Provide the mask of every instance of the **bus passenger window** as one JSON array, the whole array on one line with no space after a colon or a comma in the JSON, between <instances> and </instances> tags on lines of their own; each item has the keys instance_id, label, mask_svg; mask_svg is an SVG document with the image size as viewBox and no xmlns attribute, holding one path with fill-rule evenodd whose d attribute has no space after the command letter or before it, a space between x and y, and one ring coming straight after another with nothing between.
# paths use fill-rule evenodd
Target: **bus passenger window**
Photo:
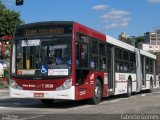
<instances>
[{"instance_id":1,"label":"bus passenger window","mask_svg":"<svg viewBox=\"0 0 160 120\"><path fill-rule=\"evenodd\" d=\"M93 69L98 69L98 57L97 56L93 56L92 54L90 61L90 68Z\"/></svg>"},{"instance_id":2,"label":"bus passenger window","mask_svg":"<svg viewBox=\"0 0 160 120\"><path fill-rule=\"evenodd\" d=\"M129 62L124 62L124 72L129 72Z\"/></svg>"},{"instance_id":3,"label":"bus passenger window","mask_svg":"<svg viewBox=\"0 0 160 120\"><path fill-rule=\"evenodd\" d=\"M116 60L116 72L123 72L123 62L120 60Z\"/></svg>"},{"instance_id":4,"label":"bus passenger window","mask_svg":"<svg viewBox=\"0 0 160 120\"><path fill-rule=\"evenodd\" d=\"M120 71L120 66L118 62L116 62L116 71Z\"/></svg>"},{"instance_id":5,"label":"bus passenger window","mask_svg":"<svg viewBox=\"0 0 160 120\"><path fill-rule=\"evenodd\" d=\"M77 67L86 68L88 68L88 46L84 44L76 43L76 63Z\"/></svg>"},{"instance_id":6,"label":"bus passenger window","mask_svg":"<svg viewBox=\"0 0 160 120\"><path fill-rule=\"evenodd\" d=\"M105 43L99 43L99 69L102 70L106 70L106 60L105 47Z\"/></svg>"},{"instance_id":7,"label":"bus passenger window","mask_svg":"<svg viewBox=\"0 0 160 120\"><path fill-rule=\"evenodd\" d=\"M79 48L79 43L76 43L76 66L79 67L80 67L79 60L80 62L80 55L79 51L80 53Z\"/></svg>"},{"instance_id":8,"label":"bus passenger window","mask_svg":"<svg viewBox=\"0 0 160 120\"><path fill-rule=\"evenodd\" d=\"M135 73L136 71L136 64L135 59L136 61L135 57L135 53L130 53L130 71L131 73Z\"/></svg>"},{"instance_id":9,"label":"bus passenger window","mask_svg":"<svg viewBox=\"0 0 160 120\"><path fill-rule=\"evenodd\" d=\"M98 42L93 39L91 39L90 44L90 68L93 69L98 69Z\"/></svg>"},{"instance_id":10,"label":"bus passenger window","mask_svg":"<svg viewBox=\"0 0 160 120\"><path fill-rule=\"evenodd\" d=\"M82 65L82 67L88 68L88 49L87 45L83 45L80 47L83 47L79 49L81 49L81 54L80 55L82 59L81 63Z\"/></svg>"},{"instance_id":11,"label":"bus passenger window","mask_svg":"<svg viewBox=\"0 0 160 120\"><path fill-rule=\"evenodd\" d=\"M100 71L101 70L105 70L106 68L106 58L105 57L101 57L99 60Z\"/></svg>"}]
</instances>

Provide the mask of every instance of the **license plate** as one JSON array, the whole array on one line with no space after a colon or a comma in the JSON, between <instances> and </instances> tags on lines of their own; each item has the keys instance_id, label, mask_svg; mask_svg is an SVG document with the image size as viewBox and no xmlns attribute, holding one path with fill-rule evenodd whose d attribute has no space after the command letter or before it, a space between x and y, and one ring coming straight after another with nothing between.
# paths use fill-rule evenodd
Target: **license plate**
<instances>
[{"instance_id":1,"label":"license plate","mask_svg":"<svg viewBox=\"0 0 160 120\"><path fill-rule=\"evenodd\" d=\"M34 97L39 98L44 98L44 93L34 93Z\"/></svg>"}]
</instances>

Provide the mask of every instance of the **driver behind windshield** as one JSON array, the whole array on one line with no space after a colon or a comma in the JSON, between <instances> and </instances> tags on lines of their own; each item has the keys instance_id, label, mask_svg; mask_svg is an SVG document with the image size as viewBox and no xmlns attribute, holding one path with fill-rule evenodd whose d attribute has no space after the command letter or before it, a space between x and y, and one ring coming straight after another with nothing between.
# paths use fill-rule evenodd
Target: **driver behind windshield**
<instances>
[{"instance_id":1,"label":"driver behind windshield","mask_svg":"<svg viewBox=\"0 0 160 120\"><path fill-rule=\"evenodd\" d=\"M54 54L55 58L56 65L62 64L62 49L57 49L55 52L55 56Z\"/></svg>"}]
</instances>

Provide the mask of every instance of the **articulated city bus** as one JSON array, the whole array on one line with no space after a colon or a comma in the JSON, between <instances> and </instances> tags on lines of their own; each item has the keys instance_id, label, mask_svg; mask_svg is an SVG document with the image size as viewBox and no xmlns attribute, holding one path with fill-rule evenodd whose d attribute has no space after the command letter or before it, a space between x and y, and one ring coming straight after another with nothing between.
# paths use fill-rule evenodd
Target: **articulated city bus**
<instances>
[{"instance_id":1,"label":"articulated city bus","mask_svg":"<svg viewBox=\"0 0 160 120\"><path fill-rule=\"evenodd\" d=\"M102 97L106 97L112 95L124 94L129 97L132 93L147 89L151 92L153 88L157 83L155 73L155 64L156 56L150 53L138 49L132 46L89 28L76 22L62 21L55 21L51 22L40 22L17 26L15 31L12 48L12 54L10 88L10 96L16 98L25 98L40 99L44 104L52 103L54 99L80 100L89 99L91 103L96 104L100 102Z\"/></svg>"}]
</instances>

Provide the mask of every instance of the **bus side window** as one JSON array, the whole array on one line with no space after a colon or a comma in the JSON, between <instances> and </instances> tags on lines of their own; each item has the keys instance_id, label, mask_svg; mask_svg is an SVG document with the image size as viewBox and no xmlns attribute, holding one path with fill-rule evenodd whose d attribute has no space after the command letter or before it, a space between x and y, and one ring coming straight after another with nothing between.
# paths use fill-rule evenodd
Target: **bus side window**
<instances>
[{"instance_id":1,"label":"bus side window","mask_svg":"<svg viewBox=\"0 0 160 120\"><path fill-rule=\"evenodd\" d=\"M76 43L76 65L79 69L80 65L79 63L80 59L80 54L79 47L79 43Z\"/></svg>"},{"instance_id":2,"label":"bus side window","mask_svg":"<svg viewBox=\"0 0 160 120\"><path fill-rule=\"evenodd\" d=\"M81 62L81 66L85 68L88 68L88 46L84 44L82 44L80 50L81 48L81 52L80 57L82 58Z\"/></svg>"},{"instance_id":3,"label":"bus side window","mask_svg":"<svg viewBox=\"0 0 160 120\"><path fill-rule=\"evenodd\" d=\"M106 70L106 61L105 48L105 43L99 43L99 69L102 70Z\"/></svg>"},{"instance_id":4,"label":"bus side window","mask_svg":"<svg viewBox=\"0 0 160 120\"><path fill-rule=\"evenodd\" d=\"M90 68L93 69L97 69L98 63L98 57L97 57L93 55L91 55L90 62Z\"/></svg>"},{"instance_id":5,"label":"bus side window","mask_svg":"<svg viewBox=\"0 0 160 120\"><path fill-rule=\"evenodd\" d=\"M123 64L123 58L122 60L123 55L122 52L123 54L122 49L116 48L115 51L115 62L116 68L116 72L123 72L123 67L124 69Z\"/></svg>"},{"instance_id":6,"label":"bus side window","mask_svg":"<svg viewBox=\"0 0 160 120\"><path fill-rule=\"evenodd\" d=\"M153 60L149 58L146 58L146 73L151 74L153 74Z\"/></svg>"},{"instance_id":7,"label":"bus side window","mask_svg":"<svg viewBox=\"0 0 160 120\"><path fill-rule=\"evenodd\" d=\"M90 68L93 69L97 70L98 68L98 42L92 39L90 41Z\"/></svg>"},{"instance_id":8,"label":"bus side window","mask_svg":"<svg viewBox=\"0 0 160 120\"><path fill-rule=\"evenodd\" d=\"M86 44L76 43L76 63L77 67L84 68L88 68L88 46Z\"/></svg>"},{"instance_id":9,"label":"bus side window","mask_svg":"<svg viewBox=\"0 0 160 120\"><path fill-rule=\"evenodd\" d=\"M136 64L135 59L136 61L135 54L136 53L130 53L130 71L131 73L135 73L136 71Z\"/></svg>"}]
</instances>

